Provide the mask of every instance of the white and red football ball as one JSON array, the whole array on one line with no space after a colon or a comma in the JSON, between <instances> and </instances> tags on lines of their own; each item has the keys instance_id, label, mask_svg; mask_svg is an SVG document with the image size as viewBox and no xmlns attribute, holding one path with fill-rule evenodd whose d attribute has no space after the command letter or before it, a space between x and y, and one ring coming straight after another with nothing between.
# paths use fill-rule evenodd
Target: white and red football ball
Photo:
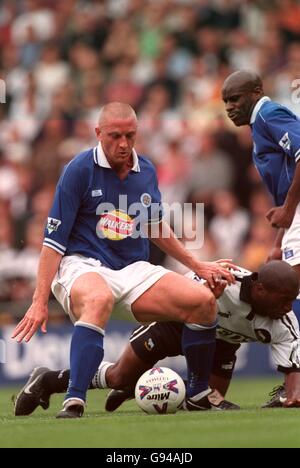
<instances>
[{"instance_id":1,"label":"white and red football ball","mask_svg":"<svg viewBox=\"0 0 300 468\"><path fill-rule=\"evenodd\" d=\"M186 391L184 382L180 376L174 371L165 367L157 367L147 371L141 376L136 385L135 392L135 398L138 405L143 411L149 414L158 414L175 413L181 406L185 398Z\"/></svg>"}]
</instances>

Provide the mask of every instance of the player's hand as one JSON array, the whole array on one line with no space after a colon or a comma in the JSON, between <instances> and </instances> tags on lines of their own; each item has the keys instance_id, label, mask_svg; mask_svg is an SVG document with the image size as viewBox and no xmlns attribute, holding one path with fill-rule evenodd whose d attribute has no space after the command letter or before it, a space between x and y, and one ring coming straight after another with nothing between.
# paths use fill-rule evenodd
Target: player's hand
<instances>
[{"instance_id":1,"label":"player's hand","mask_svg":"<svg viewBox=\"0 0 300 468\"><path fill-rule=\"evenodd\" d=\"M12 338L14 339L16 338L18 343L20 343L24 340L26 343L30 341L32 337L37 331L40 327L43 333L47 333L48 312L48 308L46 305L42 305L35 303L33 303L22 320L18 324L13 333Z\"/></svg>"},{"instance_id":2,"label":"player's hand","mask_svg":"<svg viewBox=\"0 0 300 468\"><path fill-rule=\"evenodd\" d=\"M266 215L266 217L270 223L272 227L279 229L280 228L288 229L291 225L292 224L295 213L290 210L287 210L285 206L280 206L282 207L275 207L269 210L269 211Z\"/></svg>"},{"instance_id":3,"label":"player's hand","mask_svg":"<svg viewBox=\"0 0 300 468\"><path fill-rule=\"evenodd\" d=\"M222 295L225 289L228 284L226 280L221 279L221 280L215 283L215 286L213 290L212 291L216 299L219 299Z\"/></svg>"},{"instance_id":4,"label":"player's hand","mask_svg":"<svg viewBox=\"0 0 300 468\"><path fill-rule=\"evenodd\" d=\"M240 271L240 269L237 265L233 263L232 259L220 259L215 262L216 263L223 267L227 269L231 269L235 271Z\"/></svg>"},{"instance_id":5,"label":"player's hand","mask_svg":"<svg viewBox=\"0 0 300 468\"><path fill-rule=\"evenodd\" d=\"M216 262L200 262L198 267L194 270L197 275L201 278L205 279L212 291L216 286L222 279L226 280L230 284L235 283L234 275L227 269L233 267L233 265L236 270L238 268L233 264L231 259L223 259Z\"/></svg>"}]
</instances>

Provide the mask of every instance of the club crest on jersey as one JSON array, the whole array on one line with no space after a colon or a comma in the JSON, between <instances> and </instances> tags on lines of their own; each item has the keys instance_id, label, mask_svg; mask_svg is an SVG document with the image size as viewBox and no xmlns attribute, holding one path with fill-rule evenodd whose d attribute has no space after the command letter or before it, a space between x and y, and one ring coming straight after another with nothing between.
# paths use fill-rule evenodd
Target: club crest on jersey
<instances>
[{"instance_id":1,"label":"club crest on jersey","mask_svg":"<svg viewBox=\"0 0 300 468\"><path fill-rule=\"evenodd\" d=\"M115 210L113 211L102 215L99 222L97 226L97 233L98 237L102 238L104 237L110 240L117 241L123 240L127 238L132 236L134 229L134 220L130 216L123 212L119 210Z\"/></svg>"},{"instance_id":2,"label":"club crest on jersey","mask_svg":"<svg viewBox=\"0 0 300 468\"><path fill-rule=\"evenodd\" d=\"M147 208L151 206L152 198L150 194L146 193L142 194L140 199L143 206L143 207Z\"/></svg>"},{"instance_id":3,"label":"club crest on jersey","mask_svg":"<svg viewBox=\"0 0 300 468\"><path fill-rule=\"evenodd\" d=\"M290 150L291 146L291 143L288 132L286 132L279 142L279 145L285 150Z\"/></svg>"},{"instance_id":4,"label":"club crest on jersey","mask_svg":"<svg viewBox=\"0 0 300 468\"><path fill-rule=\"evenodd\" d=\"M53 232L59 231L58 230L58 229L62 222L59 220L52 218L48 218L47 226L47 230L49 235Z\"/></svg>"}]
</instances>

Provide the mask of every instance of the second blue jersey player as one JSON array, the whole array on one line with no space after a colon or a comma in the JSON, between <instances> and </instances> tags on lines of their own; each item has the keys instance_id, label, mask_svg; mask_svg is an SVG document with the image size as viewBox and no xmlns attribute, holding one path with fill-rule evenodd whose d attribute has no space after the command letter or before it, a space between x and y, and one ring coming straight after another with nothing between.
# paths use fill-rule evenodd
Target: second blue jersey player
<instances>
[{"instance_id":1,"label":"second blue jersey player","mask_svg":"<svg viewBox=\"0 0 300 468\"><path fill-rule=\"evenodd\" d=\"M110 103L101 110L96 133L99 145L75 157L65 169L58 184L52 209L46 226L44 244L41 255L36 289L31 307L14 331L13 338L28 342L40 327L45 333L48 317L48 301L51 289L75 325L72 339L70 357L70 381L68 391L59 418L74 418L82 416L88 387L103 358L104 331L113 309L120 308L133 315L138 322L146 322L172 320L185 323L182 335L182 346L188 368L188 382L187 397L195 405L202 402L211 392L208 382L214 354L216 327L216 300L209 289L189 279L148 263L149 246L145 231L153 242L168 254L174 257L207 281L211 286L223 276L230 284L234 279L223 263L201 263L183 247L162 219L161 200L154 167L148 160L135 154L134 146L137 130L137 120L134 110L125 103Z\"/></svg>"},{"instance_id":2,"label":"second blue jersey player","mask_svg":"<svg viewBox=\"0 0 300 468\"><path fill-rule=\"evenodd\" d=\"M222 94L228 116L236 126L250 125L253 139L253 160L264 183L273 197L275 206L266 214L271 226L278 229L275 246L268 259L276 259L281 258L290 264L297 272L300 278L300 142L300 119L287 108L274 102L264 94L262 81L257 74L247 71L238 71L228 76L223 85ZM299 301L295 307L299 309ZM297 316L300 317L299 310L297 310Z\"/></svg>"}]
</instances>

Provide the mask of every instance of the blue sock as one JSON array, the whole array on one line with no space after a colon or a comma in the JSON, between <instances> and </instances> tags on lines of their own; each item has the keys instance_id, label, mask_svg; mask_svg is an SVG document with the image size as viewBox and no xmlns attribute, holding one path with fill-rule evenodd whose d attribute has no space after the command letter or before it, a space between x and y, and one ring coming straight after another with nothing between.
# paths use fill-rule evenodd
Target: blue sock
<instances>
[{"instance_id":1,"label":"blue sock","mask_svg":"<svg viewBox=\"0 0 300 468\"><path fill-rule=\"evenodd\" d=\"M298 321L300 325L300 300L298 299L296 299L293 303L293 310L298 320Z\"/></svg>"},{"instance_id":2,"label":"blue sock","mask_svg":"<svg viewBox=\"0 0 300 468\"><path fill-rule=\"evenodd\" d=\"M104 353L103 346L104 331L97 327L83 322L76 322L71 344L71 349L70 362L71 366L70 375L70 381L69 386L65 400L72 398L78 398L86 402L86 394L90 384L103 358Z\"/></svg>"},{"instance_id":3,"label":"blue sock","mask_svg":"<svg viewBox=\"0 0 300 468\"><path fill-rule=\"evenodd\" d=\"M182 349L187 362L188 379L187 386L187 397L192 397L208 389L209 387L209 380L213 363L216 343L216 328L217 324L208 327L190 324L185 324L182 336Z\"/></svg>"}]
</instances>

